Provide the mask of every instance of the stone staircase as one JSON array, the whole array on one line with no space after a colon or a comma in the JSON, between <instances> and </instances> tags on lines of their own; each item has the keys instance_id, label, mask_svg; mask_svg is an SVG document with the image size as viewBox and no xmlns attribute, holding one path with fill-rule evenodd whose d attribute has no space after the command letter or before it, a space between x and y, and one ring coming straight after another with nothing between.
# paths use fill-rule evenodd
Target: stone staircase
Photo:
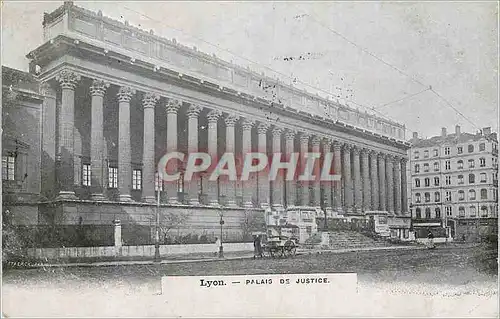
<instances>
[{"instance_id":1,"label":"stone staircase","mask_svg":"<svg viewBox=\"0 0 500 319\"><path fill-rule=\"evenodd\" d=\"M359 232L355 231L344 230L335 231L329 232L329 249L338 249L361 248L384 247L390 247L395 245L382 238L376 238L367 236Z\"/></svg>"}]
</instances>

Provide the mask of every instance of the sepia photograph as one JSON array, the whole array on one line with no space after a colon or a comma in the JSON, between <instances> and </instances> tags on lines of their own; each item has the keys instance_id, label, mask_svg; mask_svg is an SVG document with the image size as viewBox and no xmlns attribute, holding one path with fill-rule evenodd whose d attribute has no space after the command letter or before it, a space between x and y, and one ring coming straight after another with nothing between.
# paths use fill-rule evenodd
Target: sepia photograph
<instances>
[{"instance_id":1,"label":"sepia photograph","mask_svg":"<svg viewBox=\"0 0 500 319\"><path fill-rule=\"evenodd\" d=\"M499 5L494 1L3 1L1 5L1 118L2 318L57 317L272 318L395 317L498 318L498 249Z\"/></svg>"}]
</instances>

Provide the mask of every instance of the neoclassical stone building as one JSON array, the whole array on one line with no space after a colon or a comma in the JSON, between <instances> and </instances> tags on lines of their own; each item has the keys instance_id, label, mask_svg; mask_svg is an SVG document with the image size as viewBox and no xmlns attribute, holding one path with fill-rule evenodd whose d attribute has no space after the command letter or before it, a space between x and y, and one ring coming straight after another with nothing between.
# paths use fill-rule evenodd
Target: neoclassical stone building
<instances>
[{"instance_id":1,"label":"neoclassical stone building","mask_svg":"<svg viewBox=\"0 0 500 319\"><path fill-rule=\"evenodd\" d=\"M395 227L407 228L406 162L409 145L405 140L405 129L403 125L365 113L230 63L167 39L114 20L65 2L63 6L43 17L44 42L26 56L31 60L29 73L36 74L43 95L41 133L42 164L40 193L46 200L41 204L36 223L49 223L55 221L53 211L57 212L61 223L103 225L119 218L124 226L150 229L158 190L161 196L161 210L187 212L190 217L182 231L211 234L219 228L220 204L224 207L225 231L229 237L239 237L241 217L248 211L263 212L262 207L270 205L311 205L354 216L363 216L366 211L387 212ZM249 181L225 183L211 182L203 174L193 182L161 183L157 179L156 165L164 153L173 151L189 152L206 151L214 157L227 152L245 154L252 150L270 153L310 152L334 152L332 168L343 177L340 182L322 183L285 182L282 178L270 183L264 173L252 177Z\"/></svg>"}]
</instances>

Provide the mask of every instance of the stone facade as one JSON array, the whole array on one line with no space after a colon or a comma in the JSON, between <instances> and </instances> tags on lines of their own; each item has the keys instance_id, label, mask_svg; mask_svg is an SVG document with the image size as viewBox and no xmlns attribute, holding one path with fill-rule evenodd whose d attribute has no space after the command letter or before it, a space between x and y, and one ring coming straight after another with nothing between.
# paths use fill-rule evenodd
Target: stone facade
<instances>
[{"instance_id":1,"label":"stone facade","mask_svg":"<svg viewBox=\"0 0 500 319\"><path fill-rule=\"evenodd\" d=\"M54 162L42 161L42 172L54 172L40 191L47 196L47 200L57 204L70 222L106 223L123 216L105 212L126 211L123 223L133 220L146 225L150 223L130 216L147 215L158 195L163 208L180 207L194 213L191 223L201 230L215 228L219 221L208 217L222 205L235 216L249 209L257 211L270 205L277 206L304 205L319 206L347 214L362 214L367 211L389 210L390 214L403 217L407 214L406 201L402 196L401 183L406 180L402 167L409 144L404 141L404 126L385 119L379 118L285 84L281 82L178 44L175 40L168 40L116 21L66 2L63 6L44 17L44 44L28 54L31 71L39 69L38 80L46 88L41 110L50 115L50 120L42 125L41 142ZM253 150L265 152L306 152L324 150L332 150L334 172L342 175L342 180L328 185L307 182L290 184L282 180L270 182L265 174L260 174L243 183L228 181L209 181L203 175L194 182L160 183L155 179L156 164L167 151L191 152L196 150L209 152L214 158L231 151L241 155ZM230 229L237 229L242 221L231 217L225 225ZM58 183L50 182L54 175Z\"/></svg>"}]
</instances>

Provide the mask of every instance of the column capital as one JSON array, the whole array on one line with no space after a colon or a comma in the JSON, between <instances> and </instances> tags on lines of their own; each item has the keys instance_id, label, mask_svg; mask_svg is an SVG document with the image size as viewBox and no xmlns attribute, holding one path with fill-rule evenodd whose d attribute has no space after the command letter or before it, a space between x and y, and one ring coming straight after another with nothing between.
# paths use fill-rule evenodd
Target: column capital
<instances>
[{"instance_id":1,"label":"column capital","mask_svg":"<svg viewBox=\"0 0 500 319\"><path fill-rule=\"evenodd\" d=\"M274 126L272 130L272 133L273 137L277 137L281 136L281 135L284 130L284 129L280 127Z\"/></svg>"},{"instance_id":2,"label":"column capital","mask_svg":"<svg viewBox=\"0 0 500 319\"><path fill-rule=\"evenodd\" d=\"M354 155L359 155L361 151L361 149L357 146L353 146L352 149Z\"/></svg>"},{"instance_id":3,"label":"column capital","mask_svg":"<svg viewBox=\"0 0 500 319\"><path fill-rule=\"evenodd\" d=\"M286 129L285 134L285 135L286 140L294 140L295 136L298 133L295 130L291 129Z\"/></svg>"},{"instance_id":4,"label":"column capital","mask_svg":"<svg viewBox=\"0 0 500 319\"><path fill-rule=\"evenodd\" d=\"M343 143L345 144L342 144L342 149L347 152L353 149L353 145L347 143Z\"/></svg>"},{"instance_id":5,"label":"column capital","mask_svg":"<svg viewBox=\"0 0 500 319\"><path fill-rule=\"evenodd\" d=\"M167 114L176 114L183 103L178 100L169 98L165 106L166 108Z\"/></svg>"},{"instance_id":6,"label":"column capital","mask_svg":"<svg viewBox=\"0 0 500 319\"><path fill-rule=\"evenodd\" d=\"M203 108L200 106L195 104L191 104L188 108L187 113L188 118L196 118L198 117L200 113Z\"/></svg>"},{"instance_id":7,"label":"column capital","mask_svg":"<svg viewBox=\"0 0 500 319\"><path fill-rule=\"evenodd\" d=\"M73 71L66 69L62 69L59 73L55 78L60 84L62 89L69 89L74 90L76 87L77 83L81 80L81 76Z\"/></svg>"},{"instance_id":8,"label":"column capital","mask_svg":"<svg viewBox=\"0 0 500 319\"><path fill-rule=\"evenodd\" d=\"M256 122L254 120L247 118L245 118L242 122L242 126L243 130L251 130L251 129L255 124Z\"/></svg>"},{"instance_id":9,"label":"column capital","mask_svg":"<svg viewBox=\"0 0 500 319\"><path fill-rule=\"evenodd\" d=\"M311 143L313 147L320 146L321 138L315 135L315 136L312 137Z\"/></svg>"},{"instance_id":10,"label":"column capital","mask_svg":"<svg viewBox=\"0 0 500 319\"><path fill-rule=\"evenodd\" d=\"M222 114L222 111L214 109L210 111L209 111L207 115L207 118L209 123L217 123L217 122L219 118Z\"/></svg>"},{"instance_id":11,"label":"column capital","mask_svg":"<svg viewBox=\"0 0 500 319\"><path fill-rule=\"evenodd\" d=\"M310 135L307 133L303 133L305 132L301 133L300 138L300 142L301 144L308 143L309 141Z\"/></svg>"},{"instance_id":12,"label":"column capital","mask_svg":"<svg viewBox=\"0 0 500 319\"><path fill-rule=\"evenodd\" d=\"M156 104L156 103L159 99L159 95L158 95L154 93L148 92L144 94L143 101L143 106L145 109L148 108L154 108Z\"/></svg>"},{"instance_id":13,"label":"column capital","mask_svg":"<svg viewBox=\"0 0 500 319\"><path fill-rule=\"evenodd\" d=\"M118 93L117 94L119 103L120 102L130 102L130 101L132 97L136 92L135 90L128 86L121 86Z\"/></svg>"},{"instance_id":14,"label":"column capital","mask_svg":"<svg viewBox=\"0 0 500 319\"><path fill-rule=\"evenodd\" d=\"M406 157L402 157L401 159L401 163L402 165L406 165L408 161L408 158Z\"/></svg>"},{"instance_id":15,"label":"column capital","mask_svg":"<svg viewBox=\"0 0 500 319\"><path fill-rule=\"evenodd\" d=\"M334 142L331 138L327 137L324 137L322 138L323 144L323 145L327 145L329 148Z\"/></svg>"},{"instance_id":16,"label":"column capital","mask_svg":"<svg viewBox=\"0 0 500 319\"><path fill-rule=\"evenodd\" d=\"M232 114L228 114L224 119L226 126L230 127L235 125L237 121L238 121L240 117L236 115Z\"/></svg>"},{"instance_id":17,"label":"column capital","mask_svg":"<svg viewBox=\"0 0 500 319\"><path fill-rule=\"evenodd\" d=\"M333 143L333 147L334 151L340 151L342 147L342 143L338 141L334 140Z\"/></svg>"},{"instance_id":18,"label":"column capital","mask_svg":"<svg viewBox=\"0 0 500 319\"><path fill-rule=\"evenodd\" d=\"M386 154L386 159L388 163L393 161L394 157L394 156L390 154Z\"/></svg>"},{"instance_id":19,"label":"column capital","mask_svg":"<svg viewBox=\"0 0 500 319\"><path fill-rule=\"evenodd\" d=\"M392 159L394 163L399 163L401 159L401 157L396 155L394 155L393 154Z\"/></svg>"},{"instance_id":20,"label":"column capital","mask_svg":"<svg viewBox=\"0 0 500 319\"><path fill-rule=\"evenodd\" d=\"M362 148L361 147L360 152L363 157L368 157L370 150L366 148Z\"/></svg>"},{"instance_id":21,"label":"column capital","mask_svg":"<svg viewBox=\"0 0 500 319\"><path fill-rule=\"evenodd\" d=\"M100 97L104 96L105 93L107 88L109 88L110 84L107 82L103 80L98 79L94 79L91 86L90 87L90 91L92 96L100 96Z\"/></svg>"},{"instance_id":22,"label":"column capital","mask_svg":"<svg viewBox=\"0 0 500 319\"><path fill-rule=\"evenodd\" d=\"M371 148L368 152L371 157L373 158L377 158L377 157L379 153L378 151L372 149Z\"/></svg>"},{"instance_id":23,"label":"column capital","mask_svg":"<svg viewBox=\"0 0 500 319\"><path fill-rule=\"evenodd\" d=\"M258 134L266 134L268 129L269 129L270 125L267 123L259 123L258 128Z\"/></svg>"},{"instance_id":24,"label":"column capital","mask_svg":"<svg viewBox=\"0 0 500 319\"><path fill-rule=\"evenodd\" d=\"M387 155L381 152L378 152L377 156L381 161L382 159L385 160Z\"/></svg>"}]
</instances>

